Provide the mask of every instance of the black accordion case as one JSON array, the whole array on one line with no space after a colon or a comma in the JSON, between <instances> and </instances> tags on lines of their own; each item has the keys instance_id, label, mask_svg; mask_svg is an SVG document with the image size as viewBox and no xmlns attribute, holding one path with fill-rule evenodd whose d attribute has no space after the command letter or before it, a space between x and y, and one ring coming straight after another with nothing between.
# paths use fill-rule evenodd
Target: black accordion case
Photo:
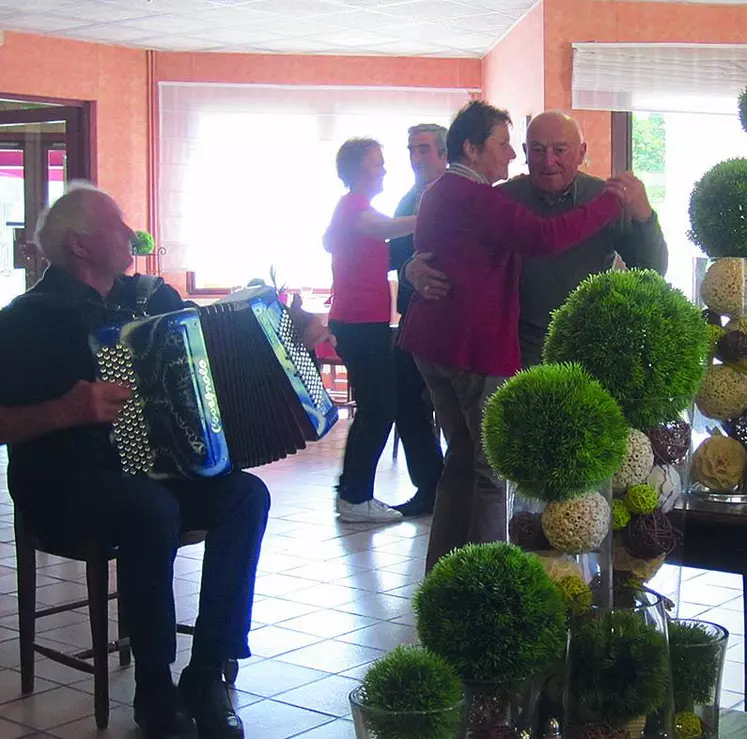
<instances>
[{"instance_id":1,"label":"black accordion case","mask_svg":"<svg viewBox=\"0 0 747 739\"><path fill-rule=\"evenodd\" d=\"M135 392L113 425L113 437L126 473L146 472L154 476L209 477L273 462L306 447L307 442L321 439L337 421L337 411L325 389L315 363L304 345L287 309L272 291L246 291L234 294L230 298L206 307L192 308L102 329L90 338L101 379L129 384Z\"/></svg>"}]
</instances>

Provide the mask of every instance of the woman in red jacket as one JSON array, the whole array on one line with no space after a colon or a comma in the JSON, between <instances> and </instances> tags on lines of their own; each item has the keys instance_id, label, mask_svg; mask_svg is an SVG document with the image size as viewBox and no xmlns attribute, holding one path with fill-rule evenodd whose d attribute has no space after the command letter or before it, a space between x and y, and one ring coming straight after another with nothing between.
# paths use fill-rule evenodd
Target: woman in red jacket
<instances>
[{"instance_id":1,"label":"woman in red jacket","mask_svg":"<svg viewBox=\"0 0 747 739\"><path fill-rule=\"evenodd\" d=\"M382 191L386 172L380 144L376 140L363 138L347 140L337 153L337 172L349 192L339 201L324 239L325 246L332 256L333 285L329 327L337 341L336 348L346 367L355 398L356 410L347 440L336 505L341 520L349 522L390 522L400 520L403 515L375 498L373 492L376 467L391 430L396 415L396 384L390 324L391 314L391 297L388 279L389 255L386 240L413 233L415 216L390 218L371 208L370 200Z\"/></svg>"},{"instance_id":2,"label":"woman in red jacket","mask_svg":"<svg viewBox=\"0 0 747 739\"><path fill-rule=\"evenodd\" d=\"M619 216L625 188L625 177L608 182L608 191L586 204L556 217L539 217L491 185L508 177L508 163L516 157L510 143L509 114L482 102L472 102L457 115L447 135L448 170L423 196L417 218L415 249L433 253L432 265L446 274L452 287L448 296L437 301L428 301L415 294L400 335L400 344L413 355L429 389L448 445L444 468L437 495L426 566L428 570L445 553L470 541L488 541L503 538L505 527L505 502L482 453L480 430L483 398L520 368L518 333L519 304L518 289L522 253L536 257L556 255L584 240Z\"/></svg>"}]
</instances>

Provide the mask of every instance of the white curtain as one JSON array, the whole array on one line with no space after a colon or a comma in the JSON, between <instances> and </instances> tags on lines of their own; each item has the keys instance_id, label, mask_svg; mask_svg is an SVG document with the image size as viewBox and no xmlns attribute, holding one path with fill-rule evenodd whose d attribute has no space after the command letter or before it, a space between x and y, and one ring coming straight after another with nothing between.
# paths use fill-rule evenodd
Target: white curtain
<instances>
[{"instance_id":1,"label":"white curtain","mask_svg":"<svg viewBox=\"0 0 747 739\"><path fill-rule=\"evenodd\" d=\"M646 111L720 114L735 115L737 106L737 97L747 82L747 44L683 44L579 43L573 45L572 103L575 109L621 111Z\"/></svg>"},{"instance_id":2,"label":"white curtain","mask_svg":"<svg viewBox=\"0 0 747 739\"><path fill-rule=\"evenodd\" d=\"M385 192L374 201L374 205L388 214L413 182L407 151L407 127L420 123L448 124L457 110L471 98L468 90L343 87L318 87L160 83L159 186L159 223L163 270L194 270L199 286L240 286L256 276L267 280L272 267L280 285L326 287L331 283L329 259L320 242L336 202L344 190L335 173L335 154L340 144L351 136L371 136L383 143L387 172Z\"/></svg>"}]
</instances>

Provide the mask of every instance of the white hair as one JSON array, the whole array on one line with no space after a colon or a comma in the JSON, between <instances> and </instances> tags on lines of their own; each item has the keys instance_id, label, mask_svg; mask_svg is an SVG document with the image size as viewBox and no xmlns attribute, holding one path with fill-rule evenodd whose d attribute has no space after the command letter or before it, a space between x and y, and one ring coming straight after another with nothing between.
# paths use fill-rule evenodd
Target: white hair
<instances>
[{"instance_id":1,"label":"white hair","mask_svg":"<svg viewBox=\"0 0 747 739\"><path fill-rule=\"evenodd\" d=\"M89 205L89 199L92 193L109 197L109 195L86 180L72 180L67 185L64 193L51 207L44 210L40 215L36 226L34 242L43 255L54 266L65 266L68 259L67 238L70 233L81 235L89 233L91 225L91 215Z\"/></svg>"}]
</instances>

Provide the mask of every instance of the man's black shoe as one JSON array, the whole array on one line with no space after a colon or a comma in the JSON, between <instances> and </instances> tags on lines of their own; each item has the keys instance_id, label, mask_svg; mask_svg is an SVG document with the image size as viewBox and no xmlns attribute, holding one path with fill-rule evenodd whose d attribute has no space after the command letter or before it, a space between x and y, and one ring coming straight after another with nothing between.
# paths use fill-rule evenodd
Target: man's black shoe
<instances>
[{"instance_id":1,"label":"man's black shoe","mask_svg":"<svg viewBox=\"0 0 747 739\"><path fill-rule=\"evenodd\" d=\"M419 517L433 514L434 504L434 498L431 496L422 495L418 493L406 502L396 506L392 506L393 509L398 511L405 517Z\"/></svg>"},{"instance_id":2,"label":"man's black shoe","mask_svg":"<svg viewBox=\"0 0 747 739\"><path fill-rule=\"evenodd\" d=\"M134 702L134 717L147 739L172 739L193 738L195 734L195 725L185 709L181 696L176 686L170 681L161 686L145 688L136 687Z\"/></svg>"},{"instance_id":3,"label":"man's black shoe","mask_svg":"<svg viewBox=\"0 0 747 739\"><path fill-rule=\"evenodd\" d=\"M196 722L199 739L244 739L243 724L232 706L227 686L223 681L219 673L205 672L194 670L188 666L183 671L178 685L186 707Z\"/></svg>"}]
</instances>

